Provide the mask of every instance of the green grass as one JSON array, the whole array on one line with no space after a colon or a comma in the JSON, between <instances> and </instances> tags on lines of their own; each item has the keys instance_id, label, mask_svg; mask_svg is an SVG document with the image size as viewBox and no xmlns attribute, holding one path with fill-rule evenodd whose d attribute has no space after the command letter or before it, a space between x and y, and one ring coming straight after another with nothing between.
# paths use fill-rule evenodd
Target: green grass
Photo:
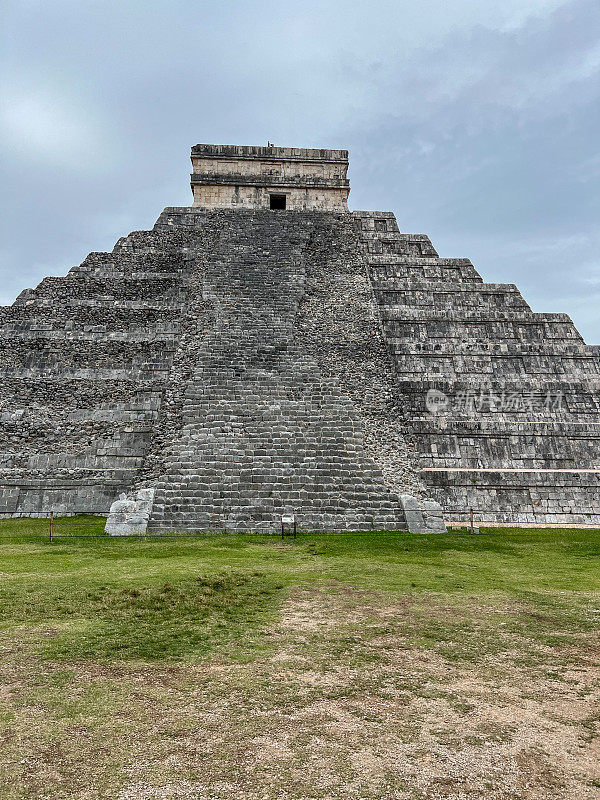
<instances>
[{"instance_id":1,"label":"green grass","mask_svg":"<svg viewBox=\"0 0 600 800\"><path fill-rule=\"evenodd\" d=\"M398 533L318 534L300 536L297 540L255 535L184 535L110 538L102 535L103 519L88 517L57 519L53 544L46 539L48 520L5 520L0 523L0 537L12 534L19 539L0 538L0 624L6 634L17 628L50 629L37 651L49 658L138 659L195 660L227 649L231 657L244 658L260 647L252 635L274 615L286 594L296 586L348 586L374 591L415 596L446 596L468 613L465 597L486 595L495 605L508 597L533 609L526 620L512 614L509 629L526 628L539 638L548 640L562 631L579 630L596 622L589 613L587 595L600 590L600 532L585 530L486 530L475 537L463 532L430 537ZM435 621L419 621L421 643L436 639ZM453 629L451 619L442 624L442 639ZM544 610L551 619L550 631L544 620Z\"/></svg>"},{"instance_id":2,"label":"green grass","mask_svg":"<svg viewBox=\"0 0 600 800\"><path fill-rule=\"evenodd\" d=\"M392 764L407 764L420 775L424 757L440 758L441 768L456 755L471 783L492 749L505 770L487 772L482 797L514 770L512 758L524 740L534 741L541 754L523 755L524 763L545 769L539 780L524 772L528 785L542 789L564 768L544 749L550 725L555 740L576 750L577 780L583 780L582 752L591 760L600 721L594 703L598 680L600 608L600 532L587 530L497 530L424 536L399 533L313 534L283 541L276 536L206 534L111 538L103 535L104 519L82 517L56 519L53 544L48 541L48 520L0 520L0 782L2 799L113 800L126 787L134 787L125 797L287 797L294 800L323 796L323 785L334 786L330 797L437 797L435 780L423 795L419 783ZM371 773L361 766L365 752L369 763L380 765ZM496 797L515 797L508 785ZM182 785L182 795L160 787ZM387 757L398 741L405 749ZM137 786L158 787L145 794ZM534 715L521 722L523 709ZM189 783L197 793L184 794Z\"/></svg>"},{"instance_id":3,"label":"green grass","mask_svg":"<svg viewBox=\"0 0 600 800\"><path fill-rule=\"evenodd\" d=\"M80 590L43 608L27 609L25 619L29 622L41 613L45 625L50 615L57 633L40 651L45 657L59 659L95 658L101 660L181 660L202 658L210 652L227 649L229 658L249 658L254 656L257 645L248 643L250 631L265 620L259 615L268 613L280 586L265 580L261 573L228 573L221 575L180 580L174 585L168 582L156 585L142 585L120 589L104 585L90 590Z\"/></svg>"}]
</instances>

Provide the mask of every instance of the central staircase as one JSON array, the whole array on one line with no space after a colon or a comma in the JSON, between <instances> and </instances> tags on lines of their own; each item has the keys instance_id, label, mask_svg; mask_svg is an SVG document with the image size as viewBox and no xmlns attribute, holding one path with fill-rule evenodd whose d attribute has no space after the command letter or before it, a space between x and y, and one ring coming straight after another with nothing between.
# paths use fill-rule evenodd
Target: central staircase
<instances>
[{"instance_id":1,"label":"central staircase","mask_svg":"<svg viewBox=\"0 0 600 800\"><path fill-rule=\"evenodd\" d=\"M306 278L304 255L308 242L308 228L294 215L259 212L223 215L205 224L203 248L197 266L203 298L211 307L215 323L198 343L193 373L185 389L182 429L165 452L165 469L156 486L149 530L277 530L283 513L301 510L301 526L313 530L406 529L406 523L399 496L384 485L383 475L364 449L361 426L352 403L339 389L334 378L324 377L314 360L296 344L294 325Z\"/></svg>"}]
</instances>

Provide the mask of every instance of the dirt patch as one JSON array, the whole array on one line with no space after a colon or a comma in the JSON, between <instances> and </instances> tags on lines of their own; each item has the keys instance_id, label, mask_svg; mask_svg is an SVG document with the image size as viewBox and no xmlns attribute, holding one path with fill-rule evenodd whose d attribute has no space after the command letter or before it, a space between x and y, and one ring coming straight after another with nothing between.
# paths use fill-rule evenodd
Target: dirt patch
<instances>
[{"instance_id":1,"label":"dirt patch","mask_svg":"<svg viewBox=\"0 0 600 800\"><path fill-rule=\"evenodd\" d=\"M405 784L400 796L471 798L597 798L600 784L597 692L600 669L597 660L577 670L562 670L557 680L546 676L562 658L555 648L541 648L525 637L513 654L526 658L534 648L533 665L516 667L508 657L498 662L495 652L472 667L454 663L435 650L410 647L414 621L410 619L412 603L406 600L396 605L386 605L373 594L360 607L341 594L303 591L291 598L281 621L289 653L303 654L306 661L322 662L321 669L305 669L296 675L297 680L313 686L331 686L333 676L338 676L339 697L319 698L292 716L293 723L307 730L317 726L347 754L355 773L350 780L364 783L371 796L385 796L384 775ZM377 648L380 658L338 675L334 664L323 663L323 652L334 651L341 638L350 650L360 631L363 655ZM469 604L469 618L480 616L479 626L485 627L487 615L499 613L497 608ZM456 619L456 607L432 604L429 615L435 619ZM559 619L530 612L532 618L544 617L543 623L559 623ZM318 674L328 674L330 681L319 681Z\"/></svg>"},{"instance_id":2,"label":"dirt patch","mask_svg":"<svg viewBox=\"0 0 600 800\"><path fill-rule=\"evenodd\" d=\"M0 692L0 778L7 789L2 800L238 800L368 800L376 797L385 800L598 800L600 783L597 692L600 670L583 632L579 643L539 641L511 621L522 617L523 606L503 608L470 600L467 611L435 597L405 597L394 604L387 595L331 587L299 590L287 599L279 620L266 635L272 648L251 663L159 664L47 663L27 654L27 648L5 649L0 678L9 691ZM454 651L462 633L474 645L467 650ZM588 654L574 665L566 649ZM506 636L506 649L496 647L496 636ZM500 618L511 632L498 634Z\"/></svg>"}]
</instances>

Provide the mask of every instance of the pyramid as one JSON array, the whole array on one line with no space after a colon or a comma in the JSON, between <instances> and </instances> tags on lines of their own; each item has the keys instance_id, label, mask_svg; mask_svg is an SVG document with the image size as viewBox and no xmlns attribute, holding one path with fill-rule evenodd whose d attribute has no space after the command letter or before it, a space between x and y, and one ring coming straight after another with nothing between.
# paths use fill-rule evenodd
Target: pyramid
<instances>
[{"instance_id":1,"label":"pyramid","mask_svg":"<svg viewBox=\"0 0 600 800\"><path fill-rule=\"evenodd\" d=\"M566 314L534 314L514 285L484 283L469 260L440 258L426 236L401 233L391 212L348 212L347 150L197 145L192 148L192 207L165 208L151 231L136 231L119 240L111 253L93 253L64 277L46 279L0 311L4 350L0 364L3 387L0 423L0 515L7 516L89 513L108 515L108 533L227 530L279 532L283 518L295 517L300 530L445 530L444 521L461 522L471 513L483 524L596 525L600 522L597 455L599 358L597 348L587 347Z\"/></svg>"}]
</instances>

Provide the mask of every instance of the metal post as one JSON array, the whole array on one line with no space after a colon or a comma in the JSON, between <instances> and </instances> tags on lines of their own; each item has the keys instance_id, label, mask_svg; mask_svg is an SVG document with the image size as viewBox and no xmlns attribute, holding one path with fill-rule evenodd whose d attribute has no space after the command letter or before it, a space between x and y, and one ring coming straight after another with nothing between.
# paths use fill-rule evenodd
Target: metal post
<instances>
[{"instance_id":1,"label":"metal post","mask_svg":"<svg viewBox=\"0 0 600 800\"><path fill-rule=\"evenodd\" d=\"M470 532L472 536L474 533L474 512L472 507L470 510Z\"/></svg>"},{"instance_id":2,"label":"metal post","mask_svg":"<svg viewBox=\"0 0 600 800\"><path fill-rule=\"evenodd\" d=\"M50 543L54 542L53 541L53 524L54 514L53 510L51 510L50 515Z\"/></svg>"}]
</instances>

